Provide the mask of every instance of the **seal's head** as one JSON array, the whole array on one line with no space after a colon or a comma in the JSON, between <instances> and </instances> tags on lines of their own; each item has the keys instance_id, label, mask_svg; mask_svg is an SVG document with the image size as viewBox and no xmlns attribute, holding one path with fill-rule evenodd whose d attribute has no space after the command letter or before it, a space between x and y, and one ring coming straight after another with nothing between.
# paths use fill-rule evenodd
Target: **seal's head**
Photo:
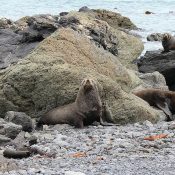
<instances>
[{"instance_id":1,"label":"seal's head","mask_svg":"<svg viewBox=\"0 0 175 175\"><path fill-rule=\"evenodd\" d=\"M171 34L167 33L164 33L162 39L164 41L168 41L172 38Z\"/></svg>"},{"instance_id":2,"label":"seal's head","mask_svg":"<svg viewBox=\"0 0 175 175\"><path fill-rule=\"evenodd\" d=\"M81 84L81 85L83 88L85 93L93 89L94 87L97 91L97 86L96 82L92 79L91 78L87 78L83 80Z\"/></svg>"}]
</instances>

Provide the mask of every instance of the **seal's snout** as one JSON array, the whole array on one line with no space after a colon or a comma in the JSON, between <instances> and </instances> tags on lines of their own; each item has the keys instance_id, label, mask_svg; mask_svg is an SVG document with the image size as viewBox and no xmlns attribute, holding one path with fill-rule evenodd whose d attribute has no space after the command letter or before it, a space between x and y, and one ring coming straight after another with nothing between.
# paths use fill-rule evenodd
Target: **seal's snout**
<instances>
[{"instance_id":1,"label":"seal's snout","mask_svg":"<svg viewBox=\"0 0 175 175\"><path fill-rule=\"evenodd\" d=\"M86 91L88 91L92 89L93 87L92 83L90 79L86 79L84 85L85 92Z\"/></svg>"}]
</instances>

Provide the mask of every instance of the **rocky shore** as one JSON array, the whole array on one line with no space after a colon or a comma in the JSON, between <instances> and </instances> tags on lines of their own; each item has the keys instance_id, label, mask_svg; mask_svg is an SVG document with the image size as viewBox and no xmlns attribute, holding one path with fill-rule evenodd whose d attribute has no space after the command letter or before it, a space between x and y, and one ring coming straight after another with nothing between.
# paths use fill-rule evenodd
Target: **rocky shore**
<instances>
[{"instance_id":1,"label":"rocky shore","mask_svg":"<svg viewBox=\"0 0 175 175\"><path fill-rule=\"evenodd\" d=\"M129 19L120 14L105 10L96 10L86 7L82 7L79 11L63 12L55 16L47 14L37 15L31 17L27 16L17 21L12 21L8 19L0 19L0 124L0 174L55 174L76 175L139 174L172 174L174 155L173 151L174 133L175 126L174 122L164 122L168 118L162 111L152 107L146 102L132 94L132 92L140 89L149 88L156 88L164 90L168 90L174 82L169 84L168 78L171 79L169 72L172 67L167 67L168 62L165 69L155 67L161 62L154 63L155 56L159 61L163 56L168 60L173 58L173 52L161 55L149 56L147 63L147 54L138 61L138 67L132 62L139 57L144 47L140 38L135 36L129 31L138 29ZM120 126L105 127L96 123L83 129L76 129L67 125L44 126L42 130L36 130L35 127L39 117L55 107L71 103L75 100L81 81L87 77L97 80L102 88L100 91L101 99L108 105L109 111L112 115L112 122ZM3 156L4 150L8 148L16 150L26 147L35 150L28 158L22 159L8 159ZM154 141L145 140L145 137L164 133L164 138L155 139ZM153 63L150 67L150 56Z\"/></svg>"},{"instance_id":2,"label":"rocky shore","mask_svg":"<svg viewBox=\"0 0 175 175\"><path fill-rule=\"evenodd\" d=\"M13 159L6 159L1 156L1 166L2 174L26 175L28 174L33 175L37 174L52 175L107 175L111 174L112 175L116 174L120 175L147 174L145 175L153 174L157 175L164 174L174 174L174 156L175 149L174 144L175 140L174 136L175 132L175 122L161 122L157 124L153 124L148 121L141 123L130 124L123 126L114 126L110 127L96 126L90 126L80 130L67 125L56 125L53 127L47 127L44 131L34 132L32 134L38 137L38 144L32 147L38 147L48 153L55 154L55 157L50 158L46 156L35 155L29 158L17 160ZM153 141L143 140L147 136L160 134L162 133L167 135L167 137L163 139ZM17 139L19 144L19 138L23 140L29 137L30 134L20 133ZM5 172L9 170L9 173Z\"/></svg>"}]
</instances>

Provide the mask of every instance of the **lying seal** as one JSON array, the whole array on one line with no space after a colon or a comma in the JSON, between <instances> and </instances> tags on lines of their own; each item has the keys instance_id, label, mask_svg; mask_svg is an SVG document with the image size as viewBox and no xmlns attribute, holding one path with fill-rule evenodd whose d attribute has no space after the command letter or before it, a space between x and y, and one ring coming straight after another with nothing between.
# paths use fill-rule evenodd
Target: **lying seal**
<instances>
[{"instance_id":1,"label":"lying seal","mask_svg":"<svg viewBox=\"0 0 175 175\"><path fill-rule=\"evenodd\" d=\"M58 107L50 111L40 118L38 125L39 126L43 124L51 125L58 124L69 124L74 126L78 128L83 128L83 126L92 124L95 121L99 122L102 124L107 125L103 123L102 114L102 104L97 84L94 80L90 79L84 79L82 82L77 95L75 102L61 107Z\"/></svg>"},{"instance_id":2,"label":"lying seal","mask_svg":"<svg viewBox=\"0 0 175 175\"><path fill-rule=\"evenodd\" d=\"M132 93L146 101L152 106L156 107L160 109L172 120L174 120L175 108L175 92L171 91L166 91L158 89L147 89L136 92L134 92Z\"/></svg>"},{"instance_id":3,"label":"lying seal","mask_svg":"<svg viewBox=\"0 0 175 175\"><path fill-rule=\"evenodd\" d=\"M162 45L164 49L163 53L164 52L169 52L171 50L175 50L175 39L172 35L168 33L164 33L162 39Z\"/></svg>"}]
</instances>

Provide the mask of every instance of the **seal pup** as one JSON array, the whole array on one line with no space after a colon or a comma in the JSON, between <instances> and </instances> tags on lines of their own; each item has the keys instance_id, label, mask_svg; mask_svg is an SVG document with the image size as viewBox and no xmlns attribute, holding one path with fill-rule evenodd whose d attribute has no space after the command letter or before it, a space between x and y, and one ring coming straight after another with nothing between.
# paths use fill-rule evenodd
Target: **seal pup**
<instances>
[{"instance_id":1,"label":"seal pup","mask_svg":"<svg viewBox=\"0 0 175 175\"><path fill-rule=\"evenodd\" d=\"M70 104L55 108L50 111L41 117L38 123L38 126L41 126L43 124L51 125L60 124L67 124L75 126L77 128L83 128L83 126L89 125L96 121L101 123L103 125L107 125L103 122L102 115L102 104L97 84L98 83L93 80L88 78L83 80L80 86L75 102Z\"/></svg>"},{"instance_id":2,"label":"seal pup","mask_svg":"<svg viewBox=\"0 0 175 175\"><path fill-rule=\"evenodd\" d=\"M171 50L175 50L175 39L172 35L168 33L164 33L162 37L162 45L164 49L163 53L164 52L169 52Z\"/></svg>"},{"instance_id":3,"label":"seal pup","mask_svg":"<svg viewBox=\"0 0 175 175\"><path fill-rule=\"evenodd\" d=\"M146 90L142 90L135 92L133 92L133 94L139 97L148 102L150 106L152 106L156 107L160 109L172 120L174 120L175 108L175 92L171 91L167 91L158 89L144 89Z\"/></svg>"}]
</instances>

